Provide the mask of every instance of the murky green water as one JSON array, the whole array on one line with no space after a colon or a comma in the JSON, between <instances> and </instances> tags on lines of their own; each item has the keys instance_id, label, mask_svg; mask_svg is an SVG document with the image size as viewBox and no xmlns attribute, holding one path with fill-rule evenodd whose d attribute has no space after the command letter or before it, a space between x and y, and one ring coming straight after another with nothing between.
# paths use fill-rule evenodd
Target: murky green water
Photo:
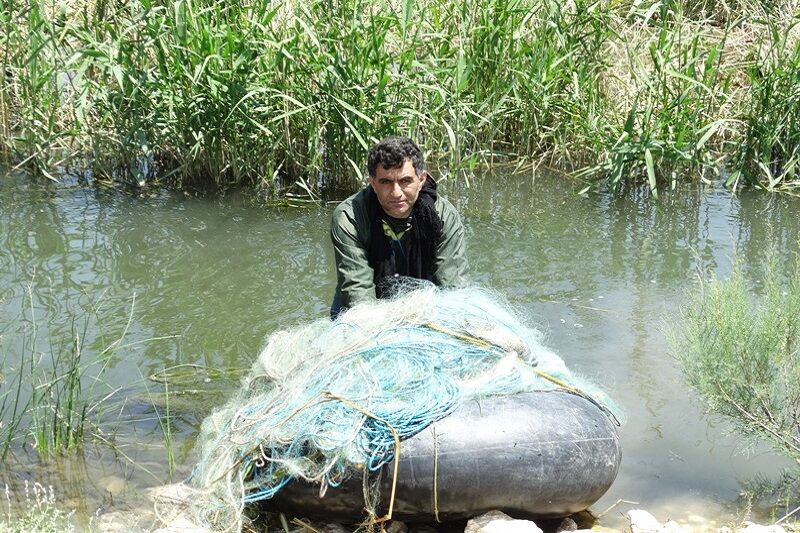
<instances>
[{"instance_id":1,"label":"murky green water","mask_svg":"<svg viewBox=\"0 0 800 533\"><path fill-rule=\"evenodd\" d=\"M143 194L74 185L36 184L20 175L0 179L0 374L7 376L0 393L8 392L22 353L44 352L43 366L66 339L75 338L73 316L87 355L96 354L124 335L108 363L104 383L92 385L98 395L116 391L100 410L106 434L89 445L84 458L39 461L29 446L16 448L0 477L14 487L26 479L54 485L61 504L89 516L99 511L134 509L143 503L142 489L167 480L167 452L160 418L165 408L163 383L148 377L175 365L199 365L175 369L169 399L178 479L192 468L191 444L204 416L236 387L239 371L248 368L269 332L326 315L334 285L333 261L328 239L329 208L268 208L241 197L203 199L165 192ZM599 512L620 499L636 501L662 519L686 517L691 511L722 519L732 516L741 481L759 474L775 475L785 462L761 449L755 456L741 454L744 445L721 424L705 418L670 357L661 327L675 316L699 270L711 269L723 277L730 270L733 251L738 248L750 269L773 242L785 257L796 251L800 230L800 200L753 192L734 197L723 190L693 189L665 196L660 203L636 192L617 197L603 194L577 195L566 182L539 175L481 179L470 188L450 187L449 195L466 221L472 280L505 296L549 332L549 343L572 367L606 387L627 412L628 422L621 432L625 457L616 483L594 509ZM611 526L621 520L616 509L604 521ZM37 345L30 345L35 322Z\"/></svg>"}]
</instances>

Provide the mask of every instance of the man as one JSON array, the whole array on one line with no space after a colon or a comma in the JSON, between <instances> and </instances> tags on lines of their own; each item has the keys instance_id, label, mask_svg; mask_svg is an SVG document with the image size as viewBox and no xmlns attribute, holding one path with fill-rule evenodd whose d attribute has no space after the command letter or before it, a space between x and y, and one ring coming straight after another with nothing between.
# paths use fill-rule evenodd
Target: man
<instances>
[{"instance_id":1,"label":"man","mask_svg":"<svg viewBox=\"0 0 800 533\"><path fill-rule=\"evenodd\" d=\"M335 317L343 310L360 302L391 296L394 280L405 277L427 280L444 287L462 284L466 271L464 229L459 216L452 204L437 194L435 181L425 172L423 154L412 140L402 137L389 137L376 144L369 152L367 165L369 185L340 204L333 213L331 231L337 274L337 285L330 316Z\"/></svg>"}]
</instances>

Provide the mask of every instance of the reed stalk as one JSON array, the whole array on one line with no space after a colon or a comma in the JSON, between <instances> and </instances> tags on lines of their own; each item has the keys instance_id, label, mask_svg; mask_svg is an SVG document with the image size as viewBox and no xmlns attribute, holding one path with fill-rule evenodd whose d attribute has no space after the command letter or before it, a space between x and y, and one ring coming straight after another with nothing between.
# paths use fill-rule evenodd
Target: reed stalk
<instances>
[{"instance_id":1,"label":"reed stalk","mask_svg":"<svg viewBox=\"0 0 800 533\"><path fill-rule=\"evenodd\" d=\"M741 181L747 184L770 189L781 187L798 187L798 165L800 161L800 62L800 42L798 35L800 16L796 16L787 27L782 27L771 19L767 23L769 32L760 39L757 47L758 55L747 68L747 76L752 87L744 114L745 130L742 141L735 155L735 169L728 178L729 185L736 186Z\"/></svg>"},{"instance_id":2,"label":"reed stalk","mask_svg":"<svg viewBox=\"0 0 800 533\"><path fill-rule=\"evenodd\" d=\"M254 187L270 194L280 190L314 196L324 188L355 188L362 180L367 147L386 134L412 135L445 171L465 177L478 165L523 158L547 162L593 182L604 180L613 188L643 180L654 191L691 179L708 181L730 176L729 186L755 185L773 189L792 187L798 141L795 128L797 60L796 0L728 0L717 2L698 0L486 0L328 0L226 3L213 0L128 0L112 3L6 2L0 17L6 46L1 61L8 81L0 90L0 153L6 161L54 177L71 167L90 170L93 177L143 185L156 181L198 185ZM774 116L772 123L758 125L757 117Z\"/></svg>"},{"instance_id":3,"label":"reed stalk","mask_svg":"<svg viewBox=\"0 0 800 533\"><path fill-rule=\"evenodd\" d=\"M97 309L88 312L81 309L66 309L71 335L68 339L51 340L46 350L41 350L39 318L31 282L27 290L29 319L25 320L22 342L22 353L17 360L9 360L9 354L4 354L4 368L9 374L8 381L11 385L0 394L0 460L5 460L11 449L24 443L30 444L41 456L80 448L99 431L99 422L118 391L108 386L103 377L108 366L116 355L116 351L131 345L123 343L132 319L134 299L128 321L115 341L106 343L97 320ZM102 350L88 349L98 345L105 346Z\"/></svg>"}]
</instances>

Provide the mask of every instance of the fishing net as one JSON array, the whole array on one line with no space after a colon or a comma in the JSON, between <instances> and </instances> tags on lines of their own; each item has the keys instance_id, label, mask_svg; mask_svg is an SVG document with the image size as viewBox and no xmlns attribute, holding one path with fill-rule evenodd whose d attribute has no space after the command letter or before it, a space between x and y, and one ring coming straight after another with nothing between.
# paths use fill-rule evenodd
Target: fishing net
<instances>
[{"instance_id":1,"label":"fishing net","mask_svg":"<svg viewBox=\"0 0 800 533\"><path fill-rule=\"evenodd\" d=\"M185 487L194 521L213 530L241 529L244 505L272 497L293 479L319 483L321 494L352 476L378 471L394 458L397 442L414 435L455 410L465 400L523 392L563 388L587 397L615 419L618 414L612 401L600 390L572 374L559 357L542 345L542 333L520 321L508 307L486 291L473 288L442 290L432 286L415 284L394 298L356 306L332 321L323 319L292 330L273 333L237 395L204 422L199 440L200 459Z\"/></svg>"}]
</instances>

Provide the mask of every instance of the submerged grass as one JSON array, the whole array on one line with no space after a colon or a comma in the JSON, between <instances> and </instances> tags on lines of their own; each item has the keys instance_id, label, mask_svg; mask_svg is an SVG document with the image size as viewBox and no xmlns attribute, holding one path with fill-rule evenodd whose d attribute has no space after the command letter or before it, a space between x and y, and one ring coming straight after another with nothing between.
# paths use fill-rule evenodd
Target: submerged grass
<instances>
[{"instance_id":1,"label":"submerged grass","mask_svg":"<svg viewBox=\"0 0 800 533\"><path fill-rule=\"evenodd\" d=\"M16 440L32 440L33 447L41 454L76 448L82 444L92 414L97 406L92 405L84 390L89 364L82 359L87 320L82 327L78 327L76 321L72 321L72 337L64 344L53 346L46 352L39 351L37 344L36 318L31 294L30 303L30 333L24 340L23 353L14 368L9 364L7 368L13 373L12 387L6 389L0 398L0 454L4 461ZM102 370L93 375L94 380L100 378Z\"/></svg>"},{"instance_id":2,"label":"submerged grass","mask_svg":"<svg viewBox=\"0 0 800 533\"><path fill-rule=\"evenodd\" d=\"M696 176L709 181L724 176L730 186L752 185L778 189L796 185L798 56L797 1L729 0L714 3L701 0L383 0L328 0L226 3L210 0L69 1L6 2L0 14L5 46L0 58L6 79L0 87L0 149L6 160L52 176L66 167L89 168L94 177L129 181L141 185L158 178L184 184L249 185L269 192L286 185L311 196L324 187L353 187L361 179L367 146L387 134L410 134L452 174L509 158L531 158L572 170L586 180L606 179L615 189L630 181L648 181L653 191Z\"/></svg>"},{"instance_id":3,"label":"submerged grass","mask_svg":"<svg viewBox=\"0 0 800 533\"><path fill-rule=\"evenodd\" d=\"M60 312L68 317L69 337L55 341L51 340L45 350L40 346L42 341L37 325L39 318L31 284L27 289L28 301L23 334L20 340L21 355L10 361L8 353L4 354L3 369L9 374L6 385L0 392L0 460L5 460L14 447L27 443L42 456L81 448L86 441L104 432L99 423L118 391L104 380L106 369L118 355L117 351L131 345L123 343L132 319L135 297L132 303L128 321L114 342L106 342L98 323L98 306L90 310L68 308ZM96 331L90 336L89 329ZM45 312L49 317L53 312Z\"/></svg>"}]
</instances>

